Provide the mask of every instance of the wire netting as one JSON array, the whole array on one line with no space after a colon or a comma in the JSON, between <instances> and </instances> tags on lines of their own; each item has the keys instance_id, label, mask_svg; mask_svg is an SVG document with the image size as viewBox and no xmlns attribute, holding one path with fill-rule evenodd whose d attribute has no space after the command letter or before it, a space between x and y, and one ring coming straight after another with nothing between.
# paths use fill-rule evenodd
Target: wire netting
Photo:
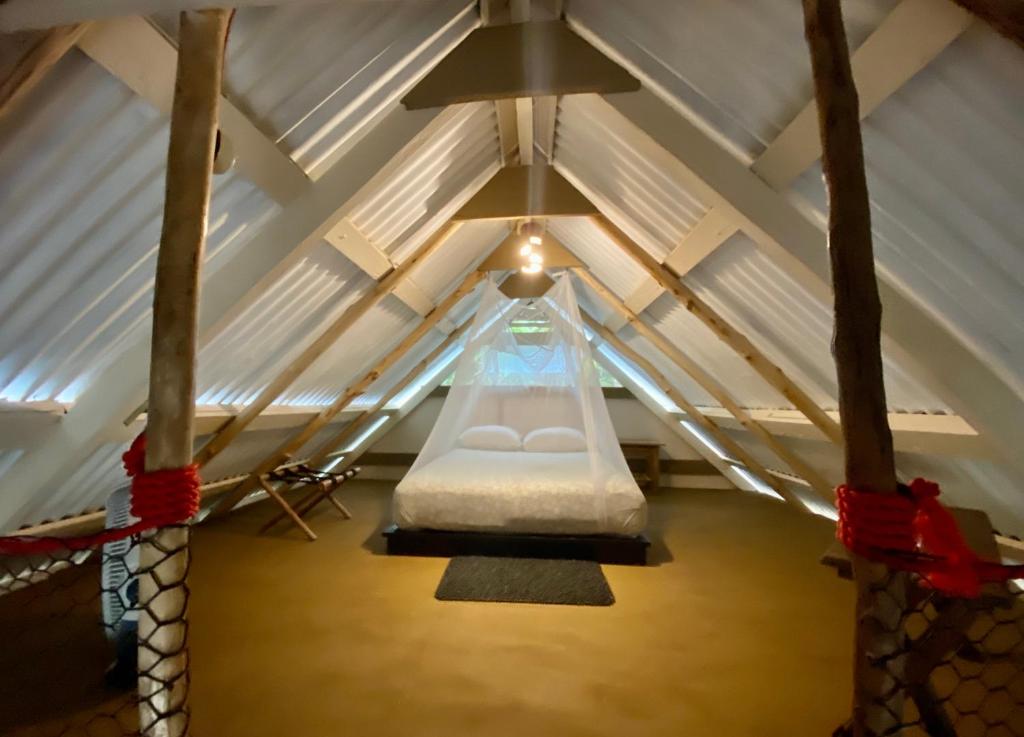
<instances>
[{"instance_id":1,"label":"wire netting","mask_svg":"<svg viewBox=\"0 0 1024 737\"><path fill-rule=\"evenodd\" d=\"M188 714L184 699L188 686L186 613L188 589L180 572L188 567L188 527L174 526L141 537L134 537L95 548L0 559L0 735L15 737L114 737L139 734L157 718L187 728Z\"/></svg>"},{"instance_id":2,"label":"wire netting","mask_svg":"<svg viewBox=\"0 0 1024 737\"><path fill-rule=\"evenodd\" d=\"M981 597L970 599L949 597L922 585L907 574L890 572L871 587L872 613L862 623L879 647L868 654L869 670L861 684L874 695L869 726L871 734L910 737L1024 737L1024 595L1019 581L985 585ZM837 736L851 734L849 724L836 731Z\"/></svg>"}]
</instances>

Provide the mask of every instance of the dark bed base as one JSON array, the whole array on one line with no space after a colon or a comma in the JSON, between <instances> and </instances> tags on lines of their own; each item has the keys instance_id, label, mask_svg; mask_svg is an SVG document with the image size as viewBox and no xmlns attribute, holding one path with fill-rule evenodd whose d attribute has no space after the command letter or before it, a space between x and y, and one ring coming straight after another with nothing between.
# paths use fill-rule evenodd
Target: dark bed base
<instances>
[{"instance_id":1,"label":"dark bed base","mask_svg":"<svg viewBox=\"0 0 1024 737\"><path fill-rule=\"evenodd\" d=\"M412 530L402 529L393 524L384 530L388 555L406 555L440 557L450 557L467 555L536 558L591 560L608 564L645 565L649 541L645 536L623 537L595 535L551 535L508 533L491 533L459 531Z\"/></svg>"}]
</instances>

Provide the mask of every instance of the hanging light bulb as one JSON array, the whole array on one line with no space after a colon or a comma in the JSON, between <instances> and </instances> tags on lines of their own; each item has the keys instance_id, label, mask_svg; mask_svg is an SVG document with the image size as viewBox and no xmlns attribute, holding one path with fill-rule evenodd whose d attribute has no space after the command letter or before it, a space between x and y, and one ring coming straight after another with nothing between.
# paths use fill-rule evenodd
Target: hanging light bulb
<instances>
[{"instance_id":1,"label":"hanging light bulb","mask_svg":"<svg viewBox=\"0 0 1024 737\"><path fill-rule=\"evenodd\" d=\"M543 268L540 263L532 263L521 268L523 273L530 274L535 274L540 272Z\"/></svg>"},{"instance_id":2,"label":"hanging light bulb","mask_svg":"<svg viewBox=\"0 0 1024 737\"><path fill-rule=\"evenodd\" d=\"M533 235L529 237L529 242L530 244L538 246L542 244L542 238L537 235Z\"/></svg>"},{"instance_id":3,"label":"hanging light bulb","mask_svg":"<svg viewBox=\"0 0 1024 737\"><path fill-rule=\"evenodd\" d=\"M528 259L530 264L538 264L538 265L543 263L543 258L541 254L533 252L529 254Z\"/></svg>"},{"instance_id":4,"label":"hanging light bulb","mask_svg":"<svg viewBox=\"0 0 1024 737\"><path fill-rule=\"evenodd\" d=\"M519 252L521 256L528 257L532 252L532 246L529 242L522 246Z\"/></svg>"}]
</instances>

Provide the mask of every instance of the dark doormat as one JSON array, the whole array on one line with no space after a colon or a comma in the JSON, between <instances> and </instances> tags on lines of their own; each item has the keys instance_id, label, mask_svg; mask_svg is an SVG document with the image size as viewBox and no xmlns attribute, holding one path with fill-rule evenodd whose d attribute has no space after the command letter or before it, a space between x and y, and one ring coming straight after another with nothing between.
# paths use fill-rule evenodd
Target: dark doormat
<instances>
[{"instance_id":1,"label":"dark doormat","mask_svg":"<svg viewBox=\"0 0 1024 737\"><path fill-rule=\"evenodd\" d=\"M440 600L450 600L603 606L612 605L615 600L599 563L593 561L464 556L452 558L438 586L435 597Z\"/></svg>"}]
</instances>

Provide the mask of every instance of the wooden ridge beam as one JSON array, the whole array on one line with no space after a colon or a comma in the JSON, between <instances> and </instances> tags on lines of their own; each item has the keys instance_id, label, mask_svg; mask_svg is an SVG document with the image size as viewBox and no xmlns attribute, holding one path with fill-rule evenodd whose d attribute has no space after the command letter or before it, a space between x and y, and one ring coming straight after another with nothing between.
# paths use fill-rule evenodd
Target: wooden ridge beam
<instances>
[{"instance_id":1,"label":"wooden ridge beam","mask_svg":"<svg viewBox=\"0 0 1024 737\"><path fill-rule=\"evenodd\" d=\"M294 434L276 449L250 473L249 478L221 500L211 514L218 516L226 514L249 493L257 488L259 477L286 461L307 443L338 414L356 398L366 391L384 372L398 361L462 299L474 290L484 278L484 272L472 271L461 284L424 319L411 334L359 380L345 389L333 403L324 409L300 431Z\"/></svg>"},{"instance_id":2,"label":"wooden ridge beam","mask_svg":"<svg viewBox=\"0 0 1024 737\"><path fill-rule=\"evenodd\" d=\"M0 119L8 114L46 75L64 56L88 29L90 24L82 23L73 25L54 28L47 31L27 34L25 38L11 36L1 40L6 45L24 45L24 49L12 66L0 80Z\"/></svg>"},{"instance_id":3,"label":"wooden ridge beam","mask_svg":"<svg viewBox=\"0 0 1024 737\"><path fill-rule=\"evenodd\" d=\"M652 279L702 322L722 341L731 348L769 384L802 413L833 443L842 445L842 432L839 424L821 408L785 374L783 370L766 356L743 334L730 325L728 321L707 304L675 275L663 266L645 250L602 215L592 219L602 231L649 274Z\"/></svg>"},{"instance_id":4,"label":"wooden ridge beam","mask_svg":"<svg viewBox=\"0 0 1024 737\"><path fill-rule=\"evenodd\" d=\"M164 114L169 114L174 88L174 72L178 51L173 42L147 19L140 17L123 17L94 23L78 42L79 49ZM222 94L218 127L229 140L236 154L238 171L278 203L285 204L312 185L303 170Z\"/></svg>"},{"instance_id":5,"label":"wooden ridge beam","mask_svg":"<svg viewBox=\"0 0 1024 737\"><path fill-rule=\"evenodd\" d=\"M651 381L662 391L700 427L739 462L744 464L785 500L796 505L803 511L807 511L805 506L781 481L776 478L735 440L720 428L716 421L708 417L684 397L667 378L650 362L611 331L588 314L582 313L585 323L618 352L631 361L647 374Z\"/></svg>"},{"instance_id":6,"label":"wooden ridge beam","mask_svg":"<svg viewBox=\"0 0 1024 737\"><path fill-rule=\"evenodd\" d=\"M547 165L504 167L453 216L453 220L502 220L537 217L586 216L598 214L596 207L552 167Z\"/></svg>"},{"instance_id":7,"label":"wooden ridge beam","mask_svg":"<svg viewBox=\"0 0 1024 737\"><path fill-rule=\"evenodd\" d=\"M639 81L576 34L561 19L482 27L475 30L417 84L402 100L407 109L438 107L477 101L569 94L623 92L639 89ZM525 148L520 141L520 152Z\"/></svg>"},{"instance_id":8,"label":"wooden ridge beam","mask_svg":"<svg viewBox=\"0 0 1024 737\"><path fill-rule=\"evenodd\" d=\"M337 318L260 392L258 396L221 428L195 455L194 462L203 467L224 450L254 419L286 390L318 358L330 348L363 316L382 301L406 279L411 271L437 250L461 227L460 223L448 222L414 253L380 281L375 288L348 308Z\"/></svg>"},{"instance_id":9,"label":"wooden ridge beam","mask_svg":"<svg viewBox=\"0 0 1024 737\"><path fill-rule=\"evenodd\" d=\"M617 296L586 269L573 269L575 274L607 303L623 316L633 328L671 361L690 376L736 418L755 437L763 443L798 475L807 481L815 491L830 503L833 499L833 487L814 469L806 463L753 419L711 375L628 309Z\"/></svg>"}]
</instances>

